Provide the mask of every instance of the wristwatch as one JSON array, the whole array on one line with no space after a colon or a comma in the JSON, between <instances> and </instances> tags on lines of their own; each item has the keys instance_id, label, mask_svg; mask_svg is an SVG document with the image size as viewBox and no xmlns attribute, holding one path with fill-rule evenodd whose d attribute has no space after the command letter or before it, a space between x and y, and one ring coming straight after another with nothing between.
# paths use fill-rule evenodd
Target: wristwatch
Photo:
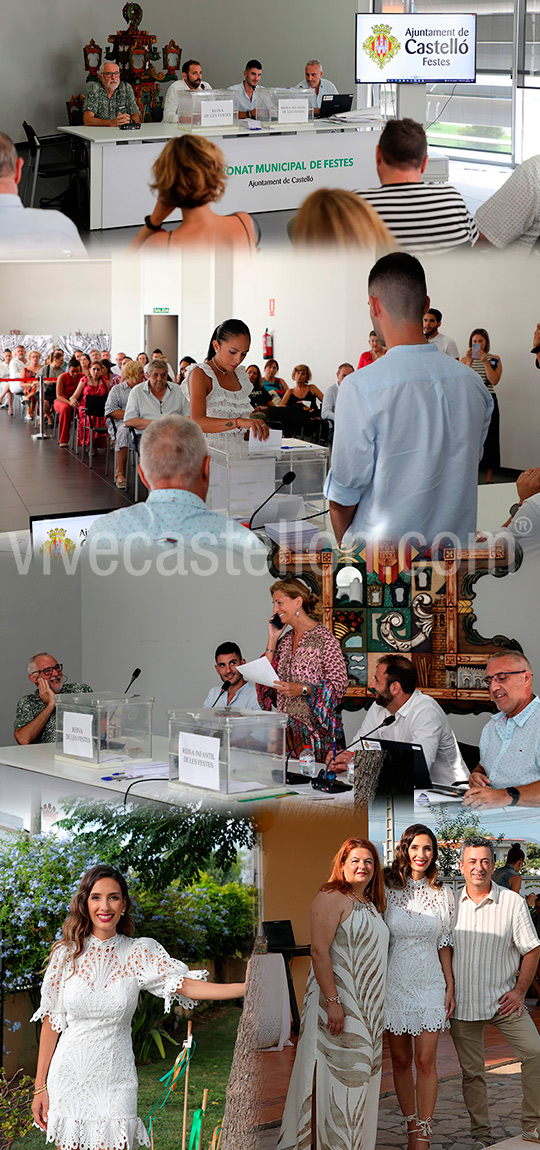
<instances>
[{"instance_id":1,"label":"wristwatch","mask_svg":"<svg viewBox=\"0 0 540 1150\"><path fill-rule=\"evenodd\" d=\"M510 805L513 806L517 805L520 797L520 790L516 788L512 787L507 787L506 789L512 801Z\"/></svg>"},{"instance_id":2,"label":"wristwatch","mask_svg":"<svg viewBox=\"0 0 540 1150\"><path fill-rule=\"evenodd\" d=\"M310 688L309 686L304 684L303 686L302 684L302 696L305 697L309 697L310 693L311 693Z\"/></svg>"}]
</instances>

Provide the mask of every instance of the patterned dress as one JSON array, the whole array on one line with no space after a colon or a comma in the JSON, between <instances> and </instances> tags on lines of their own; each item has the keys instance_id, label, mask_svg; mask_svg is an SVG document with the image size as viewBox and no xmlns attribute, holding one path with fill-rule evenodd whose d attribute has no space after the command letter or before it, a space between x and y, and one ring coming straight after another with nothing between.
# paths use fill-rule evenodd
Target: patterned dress
<instances>
[{"instance_id":1,"label":"patterned dress","mask_svg":"<svg viewBox=\"0 0 540 1150\"><path fill-rule=\"evenodd\" d=\"M312 1143L312 1111L314 1106L317 1136L317 1150L372 1150L375 1146L382 1057L383 1012L388 934L386 925L373 906L352 901L352 912L337 929L330 953L337 991L342 1001L345 1017L344 1031L335 1037L327 1029L326 1001L311 969L305 994L299 1040L282 1122L278 1150L310 1150Z\"/></svg>"},{"instance_id":2,"label":"patterned dress","mask_svg":"<svg viewBox=\"0 0 540 1150\"><path fill-rule=\"evenodd\" d=\"M405 1034L418 1035L423 1031L442 1032L449 1024L445 1018L445 1004L446 984L438 954L441 948L451 945L455 911L453 893L447 885L434 889L425 878L415 881L410 876L404 889L387 888L387 905L384 917L390 932L390 941L384 1027L397 1035Z\"/></svg>"},{"instance_id":3,"label":"patterned dress","mask_svg":"<svg viewBox=\"0 0 540 1150\"><path fill-rule=\"evenodd\" d=\"M137 1077L131 1039L131 1021L137 1005L139 992L143 988L165 1000L165 1010L169 1012L172 1001L178 1001L188 1008L195 1004L180 993L184 976L204 980L206 971L190 972L185 964L170 957L160 944L149 938L131 939L117 933L112 939L102 941L91 935L86 941L84 952L76 962L74 974L67 947L61 946L54 951L45 975L40 1008L31 1021L48 1017L53 1030L61 1033L47 1075L49 1102L46 1142L54 1142L59 1150L103 1150L130 1150L141 1145L150 1146L150 1140L141 1119L137 1115Z\"/></svg>"},{"instance_id":4,"label":"patterned dress","mask_svg":"<svg viewBox=\"0 0 540 1150\"><path fill-rule=\"evenodd\" d=\"M293 631L289 630L279 639L272 664L281 682L303 682L311 686L311 696L290 699L273 688L256 686L260 709L271 710L273 706L278 711L288 713L287 750L297 756L305 746L310 746L318 762L323 762L329 752L333 750L335 740L336 749L342 749L345 745L342 721L336 709L343 699L347 686L347 669L339 642L326 626L318 622L314 628L305 633L293 654Z\"/></svg>"},{"instance_id":5,"label":"patterned dress","mask_svg":"<svg viewBox=\"0 0 540 1150\"><path fill-rule=\"evenodd\" d=\"M188 366L181 388L186 397L190 400L189 377L196 366L211 380L212 387L206 398L206 413L208 417L224 419L245 418L252 418L254 414L249 398L250 393L253 389L245 368L241 365L237 367L234 373L240 385L239 389L234 391L223 388L220 383L218 374L208 362ZM246 428L235 428L228 431L215 433L207 432L209 446L227 450L233 444L242 443Z\"/></svg>"}]
</instances>

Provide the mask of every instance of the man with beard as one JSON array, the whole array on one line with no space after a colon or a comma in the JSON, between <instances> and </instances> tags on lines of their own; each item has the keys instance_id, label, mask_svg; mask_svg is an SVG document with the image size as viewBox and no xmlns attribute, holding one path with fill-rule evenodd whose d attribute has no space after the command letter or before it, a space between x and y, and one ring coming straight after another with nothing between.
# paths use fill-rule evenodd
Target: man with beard
<instances>
[{"instance_id":1,"label":"man with beard","mask_svg":"<svg viewBox=\"0 0 540 1150\"><path fill-rule=\"evenodd\" d=\"M242 656L239 646L232 642L223 642L215 651L215 669L222 683L221 687L215 686L210 690L203 703L203 707L213 707L217 702L220 707L229 707L241 710L259 710L256 689L253 684L245 681L239 669L246 661Z\"/></svg>"},{"instance_id":2,"label":"man with beard","mask_svg":"<svg viewBox=\"0 0 540 1150\"><path fill-rule=\"evenodd\" d=\"M98 72L99 82L89 84L84 104L83 115L84 126L96 127L101 126L120 127L131 122L138 123L140 119L140 114L133 90L130 84L120 80L119 66L115 61L105 59Z\"/></svg>"},{"instance_id":3,"label":"man with beard","mask_svg":"<svg viewBox=\"0 0 540 1150\"><path fill-rule=\"evenodd\" d=\"M375 695L375 701L367 712L353 742L365 737L376 729L375 738L379 737L385 740L421 744L432 783L447 785L466 781L468 772L447 717L437 702L429 696L416 689L417 677L415 666L409 659L401 655L390 654L380 657L368 689ZM335 769L344 771L354 756L354 750L344 750L335 758ZM395 721L386 728L381 725L388 716L394 716Z\"/></svg>"},{"instance_id":4,"label":"man with beard","mask_svg":"<svg viewBox=\"0 0 540 1150\"><path fill-rule=\"evenodd\" d=\"M202 80L202 70L200 62L190 58L182 66L182 78L168 87L164 105L163 122L176 123L178 119L178 100L179 94L185 91L203 91L212 90L211 84Z\"/></svg>"},{"instance_id":5,"label":"man with beard","mask_svg":"<svg viewBox=\"0 0 540 1150\"><path fill-rule=\"evenodd\" d=\"M56 696L60 694L90 693L93 689L86 684L77 682L64 683L63 664L57 663L56 659L45 652L39 652L28 661L28 676L35 687L35 691L22 697L17 704L14 735L17 742L21 745L54 742L56 737Z\"/></svg>"}]
</instances>

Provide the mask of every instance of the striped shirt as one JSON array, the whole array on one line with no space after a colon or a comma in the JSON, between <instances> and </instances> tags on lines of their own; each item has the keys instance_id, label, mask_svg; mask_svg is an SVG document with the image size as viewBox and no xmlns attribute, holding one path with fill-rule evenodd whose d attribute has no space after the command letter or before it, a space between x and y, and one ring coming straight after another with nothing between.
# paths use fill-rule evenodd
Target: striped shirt
<instances>
[{"instance_id":1,"label":"striped shirt","mask_svg":"<svg viewBox=\"0 0 540 1150\"><path fill-rule=\"evenodd\" d=\"M449 184L428 184L419 182L391 184L357 193L376 210L403 249L419 252L441 251L464 245L473 245L478 240L478 229L459 192Z\"/></svg>"},{"instance_id":2,"label":"striped shirt","mask_svg":"<svg viewBox=\"0 0 540 1150\"><path fill-rule=\"evenodd\" d=\"M515 987L521 957L540 946L527 904L514 892L492 884L489 893L478 906L468 895L465 888L458 894L456 923L454 930L454 947L453 962L456 1002L455 1019L471 1021L492 1019L498 1012L500 997Z\"/></svg>"}]
</instances>

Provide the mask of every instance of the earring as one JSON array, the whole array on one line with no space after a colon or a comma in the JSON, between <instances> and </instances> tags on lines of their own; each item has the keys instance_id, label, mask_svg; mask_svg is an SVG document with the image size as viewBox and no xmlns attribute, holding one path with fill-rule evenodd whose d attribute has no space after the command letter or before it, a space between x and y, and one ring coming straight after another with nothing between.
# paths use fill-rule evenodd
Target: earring
<instances>
[{"instance_id":1,"label":"earring","mask_svg":"<svg viewBox=\"0 0 540 1150\"><path fill-rule=\"evenodd\" d=\"M296 618L299 618L299 610L297 610L296 613Z\"/></svg>"}]
</instances>

